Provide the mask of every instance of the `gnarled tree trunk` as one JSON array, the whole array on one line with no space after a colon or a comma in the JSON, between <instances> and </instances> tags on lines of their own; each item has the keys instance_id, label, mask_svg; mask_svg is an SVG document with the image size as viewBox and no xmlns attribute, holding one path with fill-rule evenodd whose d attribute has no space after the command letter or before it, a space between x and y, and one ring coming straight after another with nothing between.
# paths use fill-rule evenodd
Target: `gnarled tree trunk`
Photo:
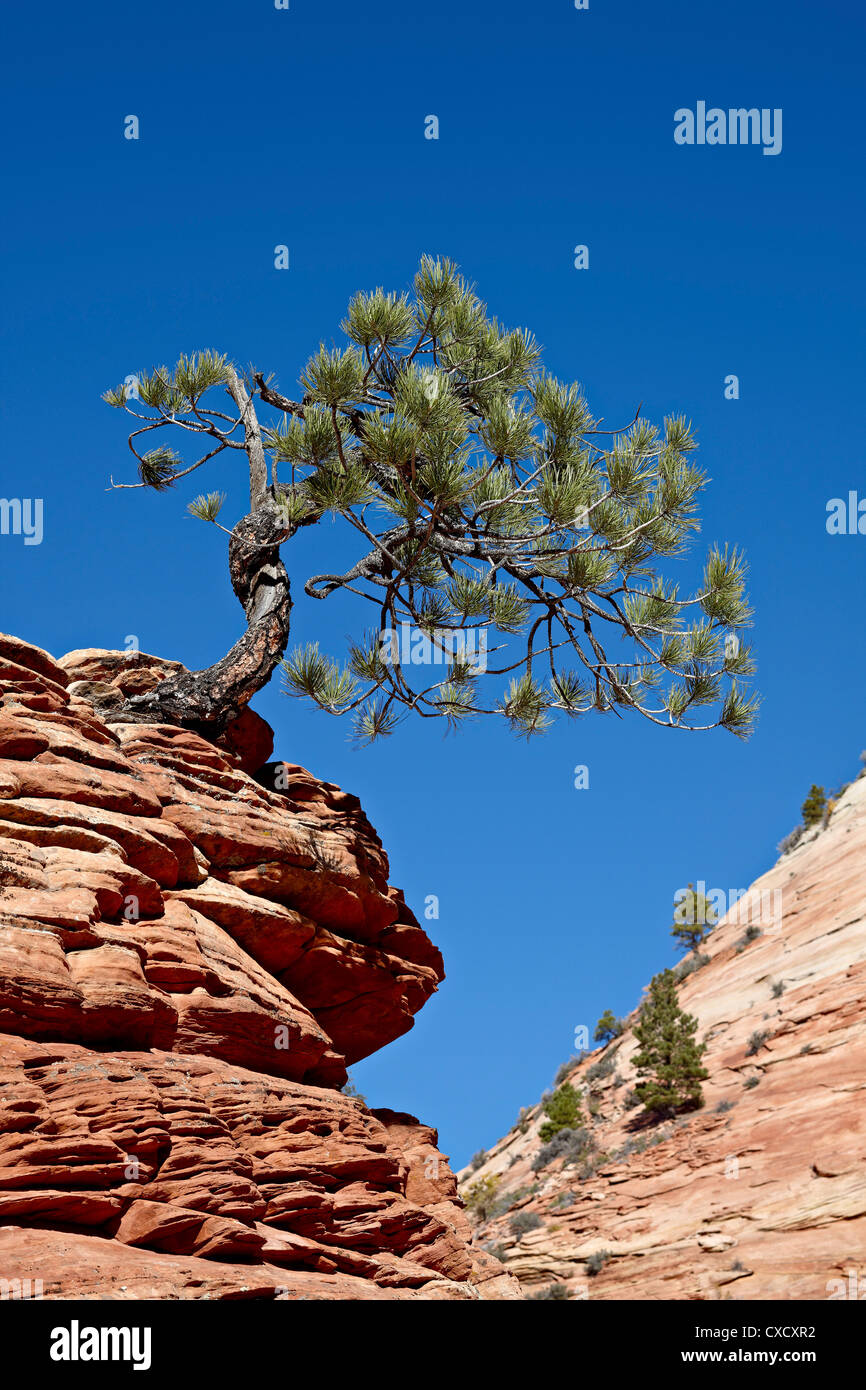
<instances>
[{"instance_id":1,"label":"gnarled tree trunk","mask_svg":"<svg viewBox=\"0 0 866 1390\"><path fill-rule=\"evenodd\" d=\"M277 505L273 489L268 487L268 468L258 421L251 397L233 370L227 388L238 408L243 423L250 478L250 511L233 529L229 543L229 564L232 586L246 613L247 630L223 658L208 668L172 676L148 692L128 698L122 707L105 713L108 723L135 722L179 724L214 738L241 713L252 696L267 683L285 651L289 635L291 606L290 582L278 548L297 528Z\"/></svg>"}]
</instances>

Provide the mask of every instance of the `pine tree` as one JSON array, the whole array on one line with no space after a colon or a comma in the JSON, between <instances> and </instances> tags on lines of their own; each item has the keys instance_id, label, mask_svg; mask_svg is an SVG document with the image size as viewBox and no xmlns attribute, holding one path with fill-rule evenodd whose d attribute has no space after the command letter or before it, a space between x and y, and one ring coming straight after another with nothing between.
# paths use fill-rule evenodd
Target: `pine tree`
<instances>
[{"instance_id":1,"label":"pine tree","mask_svg":"<svg viewBox=\"0 0 866 1390\"><path fill-rule=\"evenodd\" d=\"M703 892L695 889L694 884L689 883L687 889L674 904L674 918L671 933L676 939L681 948L697 952L700 946L718 922L718 914ZM703 889L702 882L699 890Z\"/></svg>"},{"instance_id":2,"label":"pine tree","mask_svg":"<svg viewBox=\"0 0 866 1390\"><path fill-rule=\"evenodd\" d=\"M813 784L807 797L802 806L801 810L804 826L808 828L822 821L826 804L825 790L823 786Z\"/></svg>"},{"instance_id":3,"label":"pine tree","mask_svg":"<svg viewBox=\"0 0 866 1390\"><path fill-rule=\"evenodd\" d=\"M539 1134L543 1143L547 1143L555 1134L564 1129L574 1129L582 1125L582 1116L578 1094L570 1083L563 1083L544 1103L543 1108L549 1118L540 1127Z\"/></svg>"},{"instance_id":4,"label":"pine tree","mask_svg":"<svg viewBox=\"0 0 866 1390\"><path fill-rule=\"evenodd\" d=\"M652 1113L671 1114L680 1109L698 1107L704 1103L700 1084L709 1074L700 1064L707 1045L694 1042L698 1019L682 1011L678 1003L675 976L669 968L653 977L647 997L641 1005L639 1019L633 1031L642 1047L633 1060L638 1073L646 1078L633 1088L645 1109Z\"/></svg>"},{"instance_id":5,"label":"pine tree","mask_svg":"<svg viewBox=\"0 0 866 1390\"><path fill-rule=\"evenodd\" d=\"M247 631L214 667L173 676L108 716L215 729L235 716L282 663L288 694L309 698L330 715L351 717L361 743L386 735L411 713L456 725L483 714L497 716L521 736L541 733L555 716L630 710L663 727L724 728L746 737L758 704L739 685L754 669L747 647L732 651L725 637L750 623L743 556L735 549L712 549L692 597L665 575L663 562L684 552L698 527L698 498L707 479L694 462L694 430L683 417L667 417L659 427L638 416L612 431L594 417L580 387L549 375L531 333L502 327L452 262L424 256L409 293L358 292L347 307L343 346L318 347L300 374L298 400L278 392L271 373L241 369L216 351L195 352L106 393L106 402L129 415L139 481L114 485L168 491L219 455L244 456L249 472L250 512L223 528L225 493L203 492L187 504L191 514L227 534L231 582L247 616ZM322 530L323 573L304 577L304 594L321 602L336 593L357 597L379 626L354 629L344 661L330 657L314 641L286 656L292 600L281 548L298 530L330 518L340 521L335 541ZM424 659L407 658L401 638L407 629L430 644ZM170 439L194 449L191 460L180 457Z\"/></svg>"},{"instance_id":6,"label":"pine tree","mask_svg":"<svg viewBox=\"0 0 866 1390\"><path fill-rule=\"evenodd\" d=\"M597 1023L594 1033L594 1041L606 1044L620 1036L624 1030L624 1025L622 1021L614 1016L612 1011L608 1009L602 1014Z\"/></svg>"}]
</instances>

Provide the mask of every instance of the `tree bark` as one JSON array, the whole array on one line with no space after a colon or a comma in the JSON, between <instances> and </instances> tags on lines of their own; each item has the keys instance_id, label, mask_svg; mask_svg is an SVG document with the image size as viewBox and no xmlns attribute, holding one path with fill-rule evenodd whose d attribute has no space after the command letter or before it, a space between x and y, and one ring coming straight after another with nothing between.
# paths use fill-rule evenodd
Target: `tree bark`
<instances>
[{"instance_id":1,"label":"tree bark","mask_svg":"<svg viewBox=\"0 0 866 1390\"><path fill-rule=\"evenodd\" d=\"M252 696L267 683L284 653L288 641L291 609L290 581L279 554L279 545L297 529L288 523L266 490L264 506L243 518L235 527L229 543L229 564L232 586L247 615L247 630L222 659L210 667L170 677L149 692L129 698L122 707L106 712L103 717L110 723L165 723L183 726L209 737L218 736L243 710Z\"/></svg>"}]
</instances>

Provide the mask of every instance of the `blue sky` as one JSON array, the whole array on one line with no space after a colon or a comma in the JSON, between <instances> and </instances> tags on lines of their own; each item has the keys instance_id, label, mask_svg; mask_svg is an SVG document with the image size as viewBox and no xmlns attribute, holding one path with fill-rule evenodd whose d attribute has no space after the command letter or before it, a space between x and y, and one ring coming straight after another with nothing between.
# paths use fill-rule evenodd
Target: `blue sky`
<instances>
[{"instance_id":1,"label":"blue sky","mask_svg":"<svg viewBox=\"0 0 866 1390\"><path fill-rule=\"evenodd\" d=\"M715 540L740 543L749 557L763 713L753 741L665 732L636 719L567 723L527 747L494 723L444 739L438 727L406 725L391 742L357 752L341 724L268 688L254 703L275 727L277 753L359 794L391 857L392 875L420 915L427 894L441 899L431 933L444 952L448 978L407 1036L353 1070L370 1103L411 1110L436 1126L457 1163L501 1134L571 1052L575 1027L632 1007L650 974L675 960L669 930L673 892L690 880L740 888L769 866L812 781L833 785L852 776L864 744L862 608L866 536L827 536L826 501L866 487L859 413L863 374L862 10L851 4L598 0L579 12L567 1L415 5L294 0L286 13L261 0L71 6L54 1L4 17L11 60L5 86L3 447L0 495L44 497L44 543L0 535L1 626L59 654L77 646L121 647L135 633L143 649L199 666L219 658L242 629L220 535L184 514L202 475L164 496L106 491L109 476L131 477L122 419L99 396L129 373L207 346L274 373L289 395L310 352L336 335L349 296L359 288L404 288L424 251L453 256L503 322L533 329L553 373L582 383L592 409L611 423L682 412L695 422L708 475L698 552ZM674 144L674 111L697 104L783 109L783 151ZM295 579L295 637L341 651L350 610L303 599L300 588L329 546L328 523L302 534L283 554ZM208 480L242 514L245 482L221 457ZM291 269L274 270L274 245L289 245ZM140 140L123 139L125 115L140 117ZM590 767L590 789L573 789L575 764ZM589 246L589 270L573 269L574 245ZM440 140L424 140L426 115L439 116ZM740 399L724 399L724 378L739 376Z\"/></svg>"}]
</instances>

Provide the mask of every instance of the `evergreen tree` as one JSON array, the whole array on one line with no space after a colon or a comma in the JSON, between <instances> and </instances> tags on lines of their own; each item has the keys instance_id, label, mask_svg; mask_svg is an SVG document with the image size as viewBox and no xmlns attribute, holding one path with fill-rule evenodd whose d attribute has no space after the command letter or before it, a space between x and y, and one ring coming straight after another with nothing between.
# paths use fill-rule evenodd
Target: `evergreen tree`
<instances>
[{"instance_id":1,"label":"evergreen tree","mask_svg":"<svg viewBox=\"0 0 866 1390\"><path fill-rule=\"evenodd\" d=\"M565 1083L544 1101L543 1108L548 1118L540 1127L539 1134L543 1143L547 1143L555 1134L564 1129L575 1129L583 1123L578 1094L570 1083Z\"/></svg>"},{"instance_id":2,"label":"evergreen tree","mask_svg":"<svg viewBox=\"0 0 866 1390\"><path fill-rule=\"evenodd\" d=\"M299 399L290 399L255 367L244 373L222 354L199 351L106 393L107 402L132 417L129 445L138 463L138 481L114 485L166 491L221 454L243 458L249 471L250 511L226 529L220 522L226 495L204 492L189 503L190 513L227 533L231 582L247 616L247 631L221 660L206 670L175 675L108 714L111 719L167 722L214 730L235 716L282 662L289 694L308 697L331 715L351 715L360 742L386 735L410 712L456 724L482 714L495 714L521 735L541 733L556 715L630 710L663 727L725 728L744 738L750 731L757 702L738 686L754 669L746 646L726 653L725 636L749 623L743 557L729 548L711 550L695 595L684 595L663 573L663 561L681 554L698 528L697 503L706 478L694 462L695 439L684 417L667 417L660 428L639 416L611 431L594 418L578 384L560 382L545 371L531 333L502 328L451 261L423 257L410 293L357 293L342 324L345 346L318 347L301 373ZM310 600L345 592L364 600L376 626L355 629L344 665L309 644L285 659L292 603L281 548L297 531L334 517L333 560L303 584ZM196 449L192 459L182 459L168 438ZM430 644L416 661L415 634ZM401 637L413 633L409 660Z\"/></svg>"},{"instance_id":3,"label":"evergreen tree","mask_svg":"<svg viewBox=\"0 0 866 1390\"><path fill-rule=\"evenodd\" d=\"M718 923L718 914L703 892L703 882L697 891L693 884L689 883L687 889L674 904L674 918L671 933L676 939L681 948L697 952L701 944Z\"/></svg>"},{"instance_id":4,"label":"evergreen tree","mask_svg":"<svg viewBox=\"0 0 866 1390\"><path fill-rule=\"evenodd\" d=\"M602 1014L597 1023L594 1033L594 1041L606 1044L620 1036L624 1030L624 1025L622 1021L614 1016L612 1011L608 1009Z\"/></svg>"},{"instance_id":5,"label":"evergreen tree","mask_svg":"<svg viewBox=\"0 0 866 1390\"><path fill-rule=\"evenodd\" d=\"M801 810L804 826L808 828L822 821L826 804L825 790L823 786L813 784L807 797L802 806Z\"/></svg>"},{"instance_id":6,"label":"evergreen tree","mask_svg":"<svg viewBox=\"0 0 866 1390\"><path fill-rule=\"evenodd\" d=\"M653 977L647 997L641 1005L639 1019L633 1031L641 1046L633 1061L640 1076L647 1078L635 1086L635 1093L648 1112L670 1114L684 1107L692 1108L704 1104L700 1083L709 1075L700 1063L707 1045L694 1042L698 1019L682 1011L678 1003L675 976L669 968Z\"/></svg>"}]
</instances>

